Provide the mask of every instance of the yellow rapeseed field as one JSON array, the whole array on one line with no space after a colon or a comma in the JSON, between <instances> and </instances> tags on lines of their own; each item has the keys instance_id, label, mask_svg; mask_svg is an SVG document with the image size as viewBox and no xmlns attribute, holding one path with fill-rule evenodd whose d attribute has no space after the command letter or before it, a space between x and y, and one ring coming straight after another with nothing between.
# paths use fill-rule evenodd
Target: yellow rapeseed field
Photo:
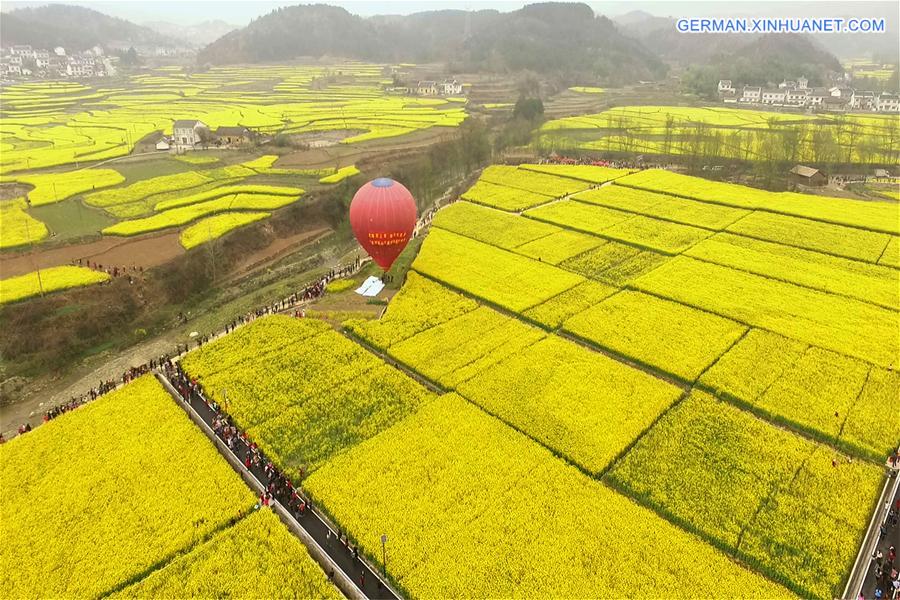
<instances>
[{"instance_id":1,"label":"yellow rapeseed field","mask_svg":"<svg viewBox=\"0 0 900 600\"><path fill-rule=\"evenodd\" d=\"M65 265L50 268L0 280L0 305L25 299L38 295L42 292L46 294L67 289L86 286L106 281L111 278L107 273L77 266Z\"/></svg>"},{"instance_id":2,"label":"yellow rapeseed field","mask_svg":"<svg viewBox=\"0 0 900 600\"><path fill-rule=\"evenodd\" d=\"M253 505L255 497L188 417L153 377L149 375L0 446L0 502L2 506L0 562L0 582L7 597L97 597L112 591L160 563L186 551Z\"/></svg>"}]
</instances>

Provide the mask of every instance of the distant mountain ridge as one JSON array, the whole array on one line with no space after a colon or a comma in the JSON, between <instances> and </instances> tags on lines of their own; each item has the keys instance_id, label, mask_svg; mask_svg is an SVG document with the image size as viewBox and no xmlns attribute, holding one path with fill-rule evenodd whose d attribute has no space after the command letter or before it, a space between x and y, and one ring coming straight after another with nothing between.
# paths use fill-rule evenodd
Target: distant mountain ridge
<instances>
[{"instance_id":1,"label":"distant mountain ridge","mask_svg":"<svg viewBox=\"0 0 900 600\"><path fill-rule=\"evenodd\" d=\"M182 47L177 40L126 20L113 17L85 7L57 4L51 4L46 6L22 8L3 13L0 19L0 39L4 45L25 44L40 48L64 47L75 51L88 49L94 46L111 47L146 46Z\"/></svg>"},{"instance_id":2,"label":"distant mountain ridge","mask_svg":"<svg viewBox=\"0 0 900 600\"><path fill-rule=\"evenodd\" d=\"M175 38L179 41L195 48L199 48L205 46L233 30L240 29L239 25L231 24L221 20L208 20L196 24L182 25L165 21L153 21L141 23L141 25L163 35Z\"/></svg>"},{"instance_id":3,"label":"distant mountain ridge","mask_svg":"<svg viewBox=\"0 0 900 600\"><path fill-rule=\"evenodd\" d=\"M363 19L339 7L323 5L301 5L281 8L255 20L246 27L227 34L199 52L199 63L220 64L285 60L301 57L335 56L384 62L446 62L462 70L518 71L523 69L572 77L582 76L615 84L662 77L666 71L665 65L639 42L622 34L608 18L596 16L588 5L579 3L542 3L505 13L492 10L465 11L459 10L430 11L403 16L377 16Z\"/></svg>"}]
</instances>

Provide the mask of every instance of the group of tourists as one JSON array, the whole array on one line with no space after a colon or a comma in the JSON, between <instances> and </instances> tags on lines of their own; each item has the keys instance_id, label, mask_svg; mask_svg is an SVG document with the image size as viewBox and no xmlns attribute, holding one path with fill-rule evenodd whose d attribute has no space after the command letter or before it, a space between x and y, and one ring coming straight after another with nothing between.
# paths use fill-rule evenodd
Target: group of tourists
<instances>
[{"instance_id":1,"label":"group of tourists","mask_svg":"<svg viewBox=\"0 0 900 600\"><path fill-rule=\"evenodd\" d=\"M872 565L875 588L873 596L875 600L900 600L900 565L896 561L896 547L891 545L885 550L881 546L890 531L897 527L900 516L900 498L897 498L880 526L879 542L872 556ZM864 600L861 594L860 600Z\"/></svg>"},{"instance_id":2,"label":"group of tourists","mask_svg":"<svg viewBox=\"0 0 900 600\"><path fill-rule=\"evenodd\" d=\"M217 402L207 398L197 380L188 376L179 364L170 362L164 366L165 376L185 402L198 401L203 402L209 409L212 415L210 424L216 436L222 440L235 456L242 460L245 468L249 471L256 474L265 487L259 498L258 506L270 506L275 499L279 502L298 520L312 509L312 502L300 493L287 476L272 461L268 459L258 445L248 437L246 433L235 425L230 415L221 411ZM302 467L298 477L304 477Z\"/></svg>"},{"instance_id":3,"label":"group of tourists","mask_svg":"<svg viewBox=\"0 0 900 600\"><path fill-rule=\"evenodd\" d=\"M207 397L200 383L185 372L178 363L168 362L164 367L163 372L170 383L185 402L202 402L212 415L210 425L214 433L244 465L265 486L254 508L267 507L277 501L299 522L308 514L313 514L313 502L296 487L288 476L275 465L246 433L235 425L230 415L223 411L217 402ZM359 585L364 588L367 570L360 558L359 549L340 528L335 532L326 525L325 545L338 544L359 569ZM303 479L304 471L301 466L297 479ZM334 574L333 568L329 573L329 578L333 580Z\"/></svg>"},{"instance_id":4,"label":"group of tourists","mask_svg":"<svg viewBox=\"0 0 900 600\"><path fill-rule=\"evenodd\" d=\"M130 283L134 283L135 276L142 276L144 271L144 267L135 265L129 267L125 266L119 266L107 265L106 267L101 263L79 258L71 260L73 265L86 267L96 271L105 272L113 278L123 277L127 277Z\"/></svg>"},{"instance_id":5,"label":"group of tourists","mask_svg":"<svg viewBox=\"0 0 900 600\"><path fill-rule=\"evenodd\" d=\"M627 161L623 160L600 160L585 158L575 158L560 156L554 156L540 159L537 164L550 165L568 165L595 166L620 169L633 169L638 170L650 168L661 168L665 165L650 164L642 160Z\"/></svg>"},{"instance_id":6,"label":"group of tourists","mask_svg":"<svg viewBox=\"0 0 900 600\"><path fill-rule=\"evenodd\" d=\"M50 408L43 413L42 420L45 423L61 415L72 411L87 403L100 397L118 388L119 384L124 385L137 378L167 363L171 364L171 358L168 354L154 359L138 366L129 368L118 378L99 381L97 386L93 387L83 394L71 397L68 401ZM17 428L17 433L20 435L32 431L32 425L26 422ZM4 443L6 439L0 432L0 443Z\"/></svg>"},{"instance_id":7,"label":"group of tourists","mask_svg":"<svg viewBox=\"0 0 900 600\"><path fill-rule=\"evenodd\" d=\"M234 424L230 416L222 412L218 403L207 398L197 380L188 376L178 363L169 363L164 370L166 377L182 398L189 402L193 400L204 402L213 415L210 425L215 433L237 457L243 456L243 465L252 472L262 470L266 488L260 498L259 505L268 506L273 499L278 499L283 505L292 507L300 515L308 509L309 501L301 497L290 481L246 434Z\"/></svg>"}]
</instances>

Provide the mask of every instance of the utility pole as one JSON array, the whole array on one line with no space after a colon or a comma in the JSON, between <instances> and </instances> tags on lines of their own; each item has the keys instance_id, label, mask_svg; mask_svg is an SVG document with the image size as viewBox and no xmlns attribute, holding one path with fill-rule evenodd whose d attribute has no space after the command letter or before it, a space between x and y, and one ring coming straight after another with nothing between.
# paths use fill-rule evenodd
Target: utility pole
<instances>
[{"instance_id":1,"label":"utility pole","mask_svg":"<svg viewBox=\"0 0 900 600\"><path fill-rule=\"evenodd\" d=\"M217 278L216 251L216 241L212 238L211 225L208 216L206 219L207 223L208 237L209 250L211 255L213 275L213 285L215 285Z\"/></svg>"},{"instance_id":2,"label":"utility pole","mask_svg":"<svg viewBox=\"0 0 900 600\"><path fill-rule=\"evenodd\" d=\"M33 267L35 269L38 283L40 296L44 295L40 270L34 257L33 250L33 242L30 233L29 221L30 215L26 212L25 217L26 238L29 244L29 254L31 255ZM26 207L30 207L30 201L27 194L25 196Z\"/></svg>"},{"instance_id":3,"label":"utility pole","mask_svg":"<svg viewBox=\"0 0 900 600\"><path fill-rule=\"evenodd\" d=\"M387 535L382 533L381 539L383 554L383 574L386 578L386 547Z\"/></svg>"}]
</instances>

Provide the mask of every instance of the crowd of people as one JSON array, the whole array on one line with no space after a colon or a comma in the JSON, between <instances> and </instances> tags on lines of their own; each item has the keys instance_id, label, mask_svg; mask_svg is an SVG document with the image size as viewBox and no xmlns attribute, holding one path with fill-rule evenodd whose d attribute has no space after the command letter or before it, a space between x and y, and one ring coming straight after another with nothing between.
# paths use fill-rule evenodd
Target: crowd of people
<instances>
[{"instance_id":1,"label":"crowd of people","mask_svg":"<svg viewBox=\"0 0 900 600\"><path fill-rule=\"evenodd\" d=\"M202 402L212 415L210 425L215 435L223 441L236 458L240 459L247 470L256 475L264 487L255 507L271 506L276 500L299 522L308 513L313 513L313 501L303 494L293 483L289 477L274 464L248 435L234 423L230 415L223 411L217 402L207 397L198 381L187 374L179 364L170 361L163 366L163 371L167 379L184 401L191 403ZM337 544L342 548L359 568L359 584L364 587L366 570L359 556L359 547L353 544L350 538L339 529L335 533L327 527L325 545ZM303 479L304 472L301 467L298 478ZM334 574L333 569L329 574L330 579Z\"/></svg>"},{"instance_id":2,"label":"crowd of people","mask_svg":"<svg viewBox=\"0 0 900 600\"><path fill-rule=\"evenodd\" d=\"M900 519L900 498L896 498L880 527L879 542L872 556L872 572L875 588L873 594L874 600L900 600L900 565L896 561L896 547L891 545L885 550L879 548L890 532L898 526L898 519ZM861 593L860 600L865 600Z\"/></svg>"},{"instance_id":3,"label":"crowd of people","mask_svg":"<svg viewBox=\"0 0 900 600\"><path fill-rule=\"evenodd\" d=\"M127 266L107 265L100 263L86 259L77 258L72 260L71 264L77 266L81 266L89 268L96 271L105 272L113 278L124 277L128 279L130 283L134 283L136 277L143 276L144 271L144 267L136 265Z\"/></svg>"},{"instance_id":4,"label":"crowd of people","mask_svg":"<svg viewBox=\"0 0 900 600\"><path fill-rule=\"evenodd\" d=\"M300 494L288 477L274 465L244 431L237 427L230 416L222 411L217 402L207 398L197 380L188 376L179 364L171 361L162 366L165 376L184 401L202 401L209 409L213 416L210 424L214 432L237 457L243 456L243 464L251 472L262 470L265 489L259 500L259 506L269 506L275 498L298 518L311 508L311 501Z\"/></svg>"},{"instance_id":5,"label":"crowd of people","mask_svg":"<svg viewBox=\"0 0 900 600\"><path fill-rule=\"evenodd\" d=\"M563 156L553 156L540 159L537 164L556 165L572 165L595 166L620 169L633 169L638 170L652 168L665 168L665 165L651 164L638 157L634 160L599 160L582 157L580 158L575 158Z\"/></svg>"},{"instance_id":6,"label":"crowd of people","mask_svg":"<svg viewBox=\"0 0 900 600\"><path fill-rule=\"evenodd\" d=\"M337 278L345 277L354 273L362 266L363 262L358 256L353 262L330 269L328 273L285 298L268 305L262 306L236 318L226 324L224 330L225 335L240 326L260 317L281 312L308 301L316 299L324 295L327 283ZM125 384L142 375L171 363L172 357L179 356L191 350L192 344L186 343L179 343L172 354L153 359L142 365L127 369L120 378L101 381L97 386L78 396L73 396L70 400L44 411L41 421L46 422L75 409L117 388L120 382ZM132 276L128 271L143 273L143 267L104 267L102 264L87 260L73 260L73 264L107 272L113 277ZM193 341L193 346L198 348L216 337L212 335L198 335ZM17 434L21 435L32 430L32 425L26 422L17 427ZM305 316L305 311L295 311L294 316ZM0 431L0 444L8 441ZM187 317L181 313L180 318L182 322L187 322Z\"/></svg>"},{"instance_id":7,"label":"crowd of people","mask_svg":"<svg viewBox=\"0 0 900 600\"><path fill-rule=\"evenodd\" d=\"M165 355L138 366L126 369L120 377L106 380L100 380L97 385L80 395L71 397L68 401L52 407L44 412L42 416L42 422L45 423L62 415L72 411L118 388L120 384L124 385L137 378L161 366L166 362L171 362L171 356ZM32 431L32 425L27 422L20 425L16 431L19 435ZM0 432L0 443L4 443L6 440L4 435Z\"/></svg>"}]
</instances>

